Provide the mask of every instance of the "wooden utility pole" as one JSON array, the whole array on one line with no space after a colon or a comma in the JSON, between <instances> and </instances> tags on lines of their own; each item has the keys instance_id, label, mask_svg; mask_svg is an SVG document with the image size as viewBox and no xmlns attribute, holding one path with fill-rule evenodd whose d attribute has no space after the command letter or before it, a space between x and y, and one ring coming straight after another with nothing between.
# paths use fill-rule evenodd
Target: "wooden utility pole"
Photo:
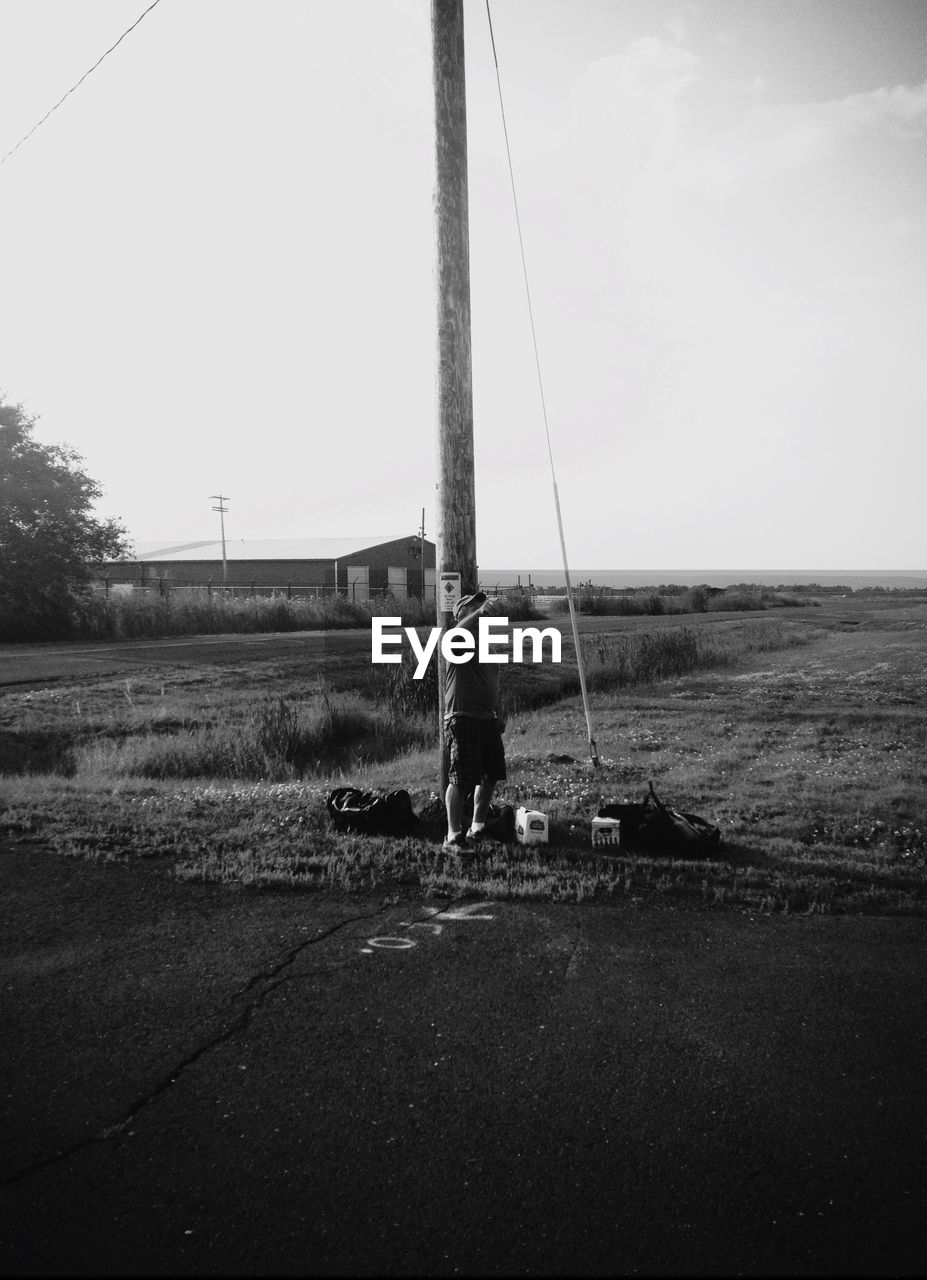
<instances>
[{"instance_id":1,"label":"wooden utility pole","mask_svg":"<svg viewBox=\"0 0 927 1280\"><path fill-rule=\"evenodd\" d=\"M435 272L437 303L437 516L436 521L438 622L443 628L453 624L452 614L444 610L440 587L442 573L459 573L462 595L477 590L471 346L467 148L463 0L431 0L434 99L435 107ZM443 726L445 665L439 649L438 662L440 751L442 791L447 786L447 765Z\"/></svg>"},{"instance_id":2,"label":"wooden utility pole","mask_svg":"<svg viewBox=\"0 0 927 1280\"><path fill-rule=\"evenodd\" d=\"M224 495L218 495L211 495L212 498L218 501L219 505L212 508L212 510L220 514L221 541L222 549L223 581L227 583L227 568L226 545L224 522L224 515L229 509L224 505L229 499Z\"/></svg>"},{"instance_id":3,"label":"wooden utility pole","mask_svg":"<svg viewBox=\"0 0 927 1280\"><path fill-rule=\"evenodd\" d=\"M422 589L421 593L422 605L424 608L426 597L426 584L427 580L425 548L425 509L423 506L421 519L420 534L421 543L420 547L421 569L421 585Z\"/></svg>"}]
</instances>

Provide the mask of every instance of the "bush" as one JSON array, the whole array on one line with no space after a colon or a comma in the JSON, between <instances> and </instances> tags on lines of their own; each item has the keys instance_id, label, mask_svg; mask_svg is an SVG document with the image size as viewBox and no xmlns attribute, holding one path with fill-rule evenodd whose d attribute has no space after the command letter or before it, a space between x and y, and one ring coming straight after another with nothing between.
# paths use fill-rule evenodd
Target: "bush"
<instances>
[{"instance_id":1,"label":"bush","mask_svg":"<svg viewBox=\"0 0 927 1280\"><path fill-rule=\"evenodd\" d=\"M692 612L706 612L708 608L709 598L709 591L707 586L701 585L691 589L688 600L689 606Z\"/></svg>"},{"instance_id":2,"label":"bush","mask_svg":"<svg viewBox=\"0 0 927 1280\"><path fill-rule=\"evenodd\" d=\"M373 667L368 678L369 694L376 703L386 708L391 716L398 718L425 718L436 724L439 705L438 662L433 658L421 680L413 678L418 661L407 650L403 650L401 663Z\"/></svg>"},{"instance_id":3,"label":"bush","mask_svg":"<svg viewBox=\"0 0 927 1280\"><path fill-rule=\"evenodd\" d=\"M130 595L95 596L86 601L72 628L71 638L102 640L168 637L201 634L279 632L367 627L374 616L400 616L405 625L431 625L435 614L417 598L401 600L391 596L368 602L356 602L340 597L320 599L288 598L283 595L230 597L217 593L210 595L198 588L174 588L163 594L134 592Z\"/></svg>"},{"instance_id":4,"label":"bush","mask_svg":"<svg viewBox=\"0 0 927 1280\"><path fill-rule=\"evenodd\" d=\"M577 613L592 616L657 616L669 613L676 614L688 611L686 598L673 596L666 597L652 590L632 593L610 594L602 589L583 589L574 594L574 606ZM570 612L566 595L556 599L551 607L551 613L564 614Z\"/></svg>"},{"instance_id":5,"label":"bush","mask_svg":"<svg viewBox=\"0 0 927 1280\"><path fill-rule=\"evenodd\" d=\"M722 593L711 598L707 606L709 611L748 611L764 609L767 605L759 588L738 586L725 589Z\"/></svg>"},{"instance_id":6,"label":"bush","mask_svg":"<svg viewBox=\"0 0 927 1280\"><path fill-rule=\"evenodd\" d=\"M355 699L335 700L325 690L313 704L289 704L283 697L250 705L235 721L207 722L169 734L149 732L126 739L100 739L74 750L75 767L79 773L156 778L227 778L252 781L283 781L313 774L331 774L339 770L387 760L433 743L437 725L427 725L416 717L381 716Z\"/></svg>"},{"instance_id":7,"label":"bush","mask_svg":"<svg viewBox=\"0 0 927 1280\"><path fill-rule=\"evenodd\" d=\"M543 619L543 615L534 604L530 593L524 589L516 588L500 595L497 599L500 603L497 610L497 615L506 617L511 621L531 621Z\"/></svg>"},{"instance_id":8,"label":"bush","mask_svg":"<svg viewBox=\"0 0 927 1280\"><path fill-rule=\"evenodd\" d=\"M586 653L587 685L591 690L602 691L637 684L647 684L664 678L681 676L705 666L718 665L721 661L712 644L701 632L682 628L649 632L637 632L599 638L592 653Z\"/></svg>"}]
</instances>

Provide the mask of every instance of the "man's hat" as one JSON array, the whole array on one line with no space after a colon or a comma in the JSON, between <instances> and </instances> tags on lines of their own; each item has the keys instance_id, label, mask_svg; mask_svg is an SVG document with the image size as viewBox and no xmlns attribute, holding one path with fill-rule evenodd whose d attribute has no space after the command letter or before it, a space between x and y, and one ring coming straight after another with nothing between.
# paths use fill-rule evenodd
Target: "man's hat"
<instances>
[{"instance_id":1,"label":"man's hat","mask_svg":"<svg viewBox=\"0 0 927 1280\"><path fill-rule=\"evenodd\" d=\"M454 617L458 620L463 617L476 611L486 602L487 598L486 594L481 591L477 591L476 593L464 596L459 600L454 609Z\"/></svg>"}]
</instances>

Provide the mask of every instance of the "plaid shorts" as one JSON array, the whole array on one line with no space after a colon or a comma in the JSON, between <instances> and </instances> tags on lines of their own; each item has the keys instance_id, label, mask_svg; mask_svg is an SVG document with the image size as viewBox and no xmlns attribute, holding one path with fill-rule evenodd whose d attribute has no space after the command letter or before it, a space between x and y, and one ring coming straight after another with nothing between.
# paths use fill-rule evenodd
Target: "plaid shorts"
<instances>
[{"instance_id":1,"label":"plaid shorts","mask_svg":"<svg viewBox=\"0 0 927 1280\"><path fill-rule=\"evenodd\" d=\"M503 741L497 722L464 715L455 715L446 723L446 742L449 753L448 779L468 793L479 784L489 784L505 780L506 772Z\"/></svg>"}]
</instances>

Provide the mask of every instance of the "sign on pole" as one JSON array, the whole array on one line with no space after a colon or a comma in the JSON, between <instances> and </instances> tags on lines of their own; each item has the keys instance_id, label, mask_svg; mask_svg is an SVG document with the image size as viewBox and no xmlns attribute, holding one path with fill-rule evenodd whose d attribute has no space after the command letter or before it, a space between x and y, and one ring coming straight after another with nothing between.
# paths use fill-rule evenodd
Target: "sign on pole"
<instances>
[{"instance_id":1,"label":"sign on pole","mask_svg":"<svg viewBox=\"0 0 927 1280\"><path fill-rule=\"evenodd\" d=\"M461 573L441 572L439 586L439 610L443 613L452 613L461 597Z\"/></svg>"}]
</instances>

